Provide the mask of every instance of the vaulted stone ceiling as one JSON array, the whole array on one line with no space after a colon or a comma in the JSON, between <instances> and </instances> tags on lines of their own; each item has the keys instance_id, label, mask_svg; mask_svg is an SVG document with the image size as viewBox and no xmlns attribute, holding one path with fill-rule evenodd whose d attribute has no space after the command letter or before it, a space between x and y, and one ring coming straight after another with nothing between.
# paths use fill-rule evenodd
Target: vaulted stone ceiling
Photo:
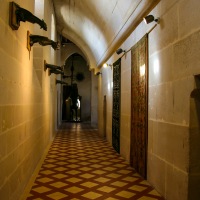
<instances>
[{"instance_id":1,"label":"vaulted stone ceiling","mask_svg":"<svg viewBox=\"0 0 200 200\"><path fill-rule=\"evenodd\" d=\"M53 0L57 21L57 28L61 35L62 35L77 45L82 51L85 56L88 60L89 65L90 69L101 67L104 62L109 58L137 26L142 20L144 16L148 14L150 11L160 0Z\"/></svg>"}]
</instances>

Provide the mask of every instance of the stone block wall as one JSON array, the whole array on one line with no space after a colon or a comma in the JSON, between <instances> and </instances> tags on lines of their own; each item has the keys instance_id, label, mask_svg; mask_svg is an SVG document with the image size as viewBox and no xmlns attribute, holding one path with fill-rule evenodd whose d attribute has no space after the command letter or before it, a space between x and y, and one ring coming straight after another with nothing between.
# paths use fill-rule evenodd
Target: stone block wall
<instances>
[{"instance_id":1,"label":"stone block wall","mask_svg":"<svg viewBox=\"0 0 200 200\"><path fill-rule=\"evenodd\" d=\"M199 181L199 162L197 158L199 155L199 123L195 127L191 124L195 121L199 122L199 115L193 113L199 113L199 104L190 99L190 95L193 89L196 88L194 75L200 74L200 59L199 55L200 27L199 23L200 19L199 11L200 7L200 2L195 0L188 1L186 0L163 0L150 12L156 17L161 17L161 22L149 34L149 94L148 107L149 105L148 121L149 125L148 130L148 151L147 180L168 200L195 200L200 198L198 183ZM130 76L131 70L131 54L129 50L122 59L122 68L121 119L121 153L128 162L130 158L130 140L131 98L130 100L131 84ZM128 50L148 32L156 23L151 23L147 25L142 21L121 46L122 49ZM101 86L100 99L107 93L113 93L107 89L107 83L111 81L109 69L103 71ZM107 130L107 138L112 145L112 130L109 128L112 127L112 113L108 113ZM113 62L117 60L118 56L114 55L108 60ZM108 99L108 104L112 109L112 98Z\"/></svg>"},{"instance_id":2,"label":"stone block wall","mask_svg":"<svg viewBox=\"0 0 200 200\"><path fill-rule=\"evenodd\" d=\"M0 199L11 200L19 199L23 192L25 187L49 143L55 132L55 127L56 115L49 116L55 112L56 106L53 98L56 97L55 77L49 77L47 72L43 71L43 59L49 60L51 56L48 52L51 47L46 47L33 50L38 46L32 48L30 54L27 48L27 29L33 34L49 35L51 24L49 20L47 23L48 29L47 33L41 30L37 33L38 25L25 22L21 22L18 30L13 31L9 25L9 1L2 0L0 8L0 95ZM36 1L33 0L27 1L16 0L15 2L24 8L30 11L34 14L35 12L34 6ZM49 14L53 15L51 1L44 0L45 9L49 10ZM48 14L44 14L44 19L50 18ZM57 54L54 55L56 60ZM40 55L41 59L37 59ZM51 126L52 122L55 125ZM44 6L42 9L44 13Z\"/></svg>"}]
</instances>

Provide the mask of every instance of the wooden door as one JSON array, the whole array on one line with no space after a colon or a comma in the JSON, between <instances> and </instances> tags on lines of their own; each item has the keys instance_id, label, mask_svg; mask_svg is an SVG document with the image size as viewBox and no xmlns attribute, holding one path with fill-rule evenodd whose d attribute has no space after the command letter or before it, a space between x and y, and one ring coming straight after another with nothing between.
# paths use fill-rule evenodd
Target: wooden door
<instances>
[{"instance_id":1,"label":"wooden door","mask_svg":"<svg viewBox=\"0 0 200 200\"><path fill-rule=\"evenodd\" d=\"M131 142L130 163L135 169L142 177L146 178L147 158L147 142L148 120L148 61L148 37L146 34L131 50Z\"/></svg>"}]
</instances>

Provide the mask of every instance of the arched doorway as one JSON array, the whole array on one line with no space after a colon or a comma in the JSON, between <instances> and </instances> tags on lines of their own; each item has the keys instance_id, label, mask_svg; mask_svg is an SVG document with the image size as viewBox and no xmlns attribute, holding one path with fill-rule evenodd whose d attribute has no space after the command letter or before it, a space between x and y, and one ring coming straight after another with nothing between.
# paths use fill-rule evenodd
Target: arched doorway
<instances>
[{"instance_id":1,"label":"arched doorway","mask_svg":"<svg viewBox=\"0 0 200 200\"><path fill-rule=\"evenodd\" d=\"M65 61L63 81L67 83L67 85L63 85L63 93L62 120L72 122L90 122L91 120L91 72L90 72L86 61L80 54L74 53Z\"/></svg>"}]
</instances>

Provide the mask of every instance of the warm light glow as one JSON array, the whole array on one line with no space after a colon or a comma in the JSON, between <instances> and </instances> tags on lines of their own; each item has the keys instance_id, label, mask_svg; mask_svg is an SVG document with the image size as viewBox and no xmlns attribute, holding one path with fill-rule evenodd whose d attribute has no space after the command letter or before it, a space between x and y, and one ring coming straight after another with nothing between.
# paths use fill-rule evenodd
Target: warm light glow
<instances>
[{"instance_id":1,"label":"warm light glow","mask_svg":"<svg viewBox=\"0 0 200 200\"><path fill-rule=\"evenodd\" d=\"M145 74L145 64L141 66L140 67L140 76L144 76Z\"/></svg>"},{"instance_id":2,"label":"warm light glow","mask_svg":"<svg viewBox=\"0 0 200 200\"><path fill-rule=\"evenodd\" d=\"M51 40L55 40L55 22L53 14L52 13L51 20Z\"/></svg>"},{"instance_id":3,"label":"warm light glow","mask_svg":"<svg viewBox=\"0 0 200 200\"><path fill-rule=\"evenodd\" d=\"M153 68L154 70L154 74L158 74L159 72L159 68L160 68L159 64L159 60L157 59L155 59Z\"/></svg>"},{"instance_id":4,"label":"warm light glow","mask_svg":"<svg viewBox=\"0 0 200 200\"><path fill-rule=\"evenodd\" d=\"M108 83L108 91L110 91L110 87L111 87L110 83Z\"/></svg>"},{"instance_id":5,"label":"warm light glow","mask_svg":"<svg viewBox=\"0 0 200 200\"><path fill-rule=\"evenodd\" d=\"M143 18L143 20L145 23L146 25L147 23L147 22L145 18Z\"/></svg>"},{"instance_id":6,"label":"warm light glow","mask_svg":"<svg viewBox=\"0 0 200 200\"><path fill-rule=\"evenodd\" d=\"M52 13L51 22L51 40L55 41L55 22L53 14ZM54 63L55 53L55 51L52 47L51 49L51 62Z\"/></svg>"},{"instance_id":7,"label":"warm light glow","mask_svg":"<svg viewBox=\"0 0 200 200\"><path fill-rule=\"evenodd\" d=\"M44 18L44 0L35 0L35 9L34 14L38 17L42 19Z\"/></svg>"},{"instance_id":8,"label":"warm light glow","mask_svg":"<svg viewBox=\"0 0 200 200\"><path fill-rule=\"evenodd\" d=\"M105 62L103 65L104 68L107 68L108 66L107 62L106 64Z\"/></svg>"}]
</instances>

